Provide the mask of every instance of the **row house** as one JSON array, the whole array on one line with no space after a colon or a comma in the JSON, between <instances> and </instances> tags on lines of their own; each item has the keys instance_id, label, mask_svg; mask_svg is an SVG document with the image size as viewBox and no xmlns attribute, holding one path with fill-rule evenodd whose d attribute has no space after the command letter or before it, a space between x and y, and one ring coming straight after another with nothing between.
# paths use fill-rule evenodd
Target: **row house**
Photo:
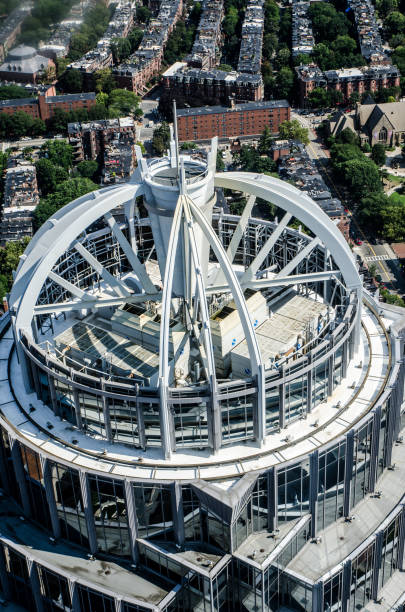
<instances>
[{"instance_id":1,"label":"row house","mask_svg":"<svg viewBox=\"0 0 405 612\"><path fill-rule=\"evenodd\" d=\"M93 87L93 73L99 70L113 65L113 58L111 44L115 38L125 38L129 33L133 25L136 12L136 3L132 1L128 2L120 1L117 6L102 39L99 40L96 48L91 50L78 60L69 64L68 69L76 69L82 71L84 78L84 88L87 89Z\"/></svg>"},{"instance_id":2,"label":"row house","mask_svg":"<svg viewBox=\"0 0 405 612\"><path fill-rule=\"evenodd\" d=\"M263 0L249 0L246 8L245 17L242 27L241 42L237 71L242 73L259 74L261 70L262 54L262 48L264 24Z\"/></svg>"},{"instance_id":3,"label":"row house","mask_svg":"<svg viewBox=\"0 0 405 612\"><path fill-rule=\"evenodd\" d=\"M133 145L136 139L136 129L133 119L128 117L114 119L100 120L83 123L68 123L68 130L69 144L73 147L74 153L74 161L77 163L84 160L94 160L98 157L100 153L104 153L107 144L119 138L121 144L128 144Z\"/></svg>"},{"instance_id":4,"label":"row house","mask_svg":"<svg viewBox=\"0 0 405 612\"><path fill-rule=\"evenodd\" d=\"M162 74L162 82L165 90L171 92L174 98L177 94L184 97L191 96L201 98L201 100L208 100L217 99L226 102L231 98L238 102L258 101L262 100L264 95L263 84L261 74L240 73L235 71L231 72L227 72L216 69L206 71L188 67L184 62L177 62Z\"/></svg>"},{"instance_id":5,"label":"row house","mask_svg":"<svg viewBox=\"0 0 405 612\"><path fill-rule=\"evenodd\" d=\"M361 95L368 91L375 92L391 87L398 87L400 84L400 73L397 67L390 64L371 65L358 68L349 68L338 70L321 71L319 67L315 64L309 65L301 65L295 68L299 84L301 105L305 104L310 93L316 88L327 88L331 90L341 91L345 102L349 100L350 96L354 93Z\"/></svg>"},{"instance_id":6,"label":"row house","mask_svg":"<svg viewBox=\"0 0 405 612\"><path fill-rule=\"evenodd\" d=\"M33 7L33 3L27 3L14 9L4 21L0 28L0 61L3 61L9 50L14 44L19 33L20 35L22 23L31 12Z\"/></svg>"},{"instance_id":7,"label":"row house","mask_svg":"<svg viewBox=\"0 0 405 612\"><path fill-rule=\"evenodd\" d=\"M5 173L4 184L4 197L0 228L0 246L4 247L8 242L19 240L25 237L31 237L33 234L33 214L35 209L39 202L39 197L35 166L31 165L16 165L18 166L8 168Z\"/></svg>"},{"instance_id":8,"label":"row house","mask_svg":"<svg viewBox=\"0 0 405 612\"><path fill-rule=\"evenodd\" d=\"M311 54L315 44L315 40L313 34L311 21L308 16L308 10L310 6L310 1L293 0L292 5L292 56L294 57L300 54Z\"/></svg>"},{"instance_id":9,"label":"row house","mask_svg":"<svg viewBox=\"0 0 405 612\"><path fill-rule=\"evenodd\" d=\"M210 69L217 65L220 58L222 42L222 37L221 24L224 13L224 8L222 0L204 0L200 20L192 50L187 59L187 65L203 69Z\"/></svg>"},{"instance_id":10,"label":"row house","mask_svg":"<svg viewBox=\"0 0 405 612\"><path fill-rule=\"evenodd\" d=\"M138 50L123 63L113 69L113 74L119 87L128 89L140 94L145 93L152 78L158 75L161 69L164 51L167 41L177 22L183 12L183 0L162 0L157 17L151 20L141 42Z\"/></svg>"}]
</instances>

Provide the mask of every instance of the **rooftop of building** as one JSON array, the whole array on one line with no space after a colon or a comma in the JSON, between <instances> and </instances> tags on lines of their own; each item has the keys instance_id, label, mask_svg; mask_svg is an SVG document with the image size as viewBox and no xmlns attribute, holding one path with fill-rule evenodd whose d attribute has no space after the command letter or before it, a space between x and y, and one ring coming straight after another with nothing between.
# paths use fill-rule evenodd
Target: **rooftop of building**
<instances>
[{"instance_id":1,"label":"rooftop of building","mask_svg":"<svg viewBox=\"0 0 405 612\"><path fill-rule=\"evenodd\" d=\"M224 106L209 106L192 108L180 109L176 112L178 117L199 115L218 114L233 112L265 109L284 108L289 108L289 102L286 100L271 100L267 101L249 102L235 105L230 107Z\"/></svg>"},{"instance_id":2,"label":"rooftop of building","mask_svg":"<svg viewBox=\"0 0 405 612\"><path fill-rule=\"evenodd\" d=\"M320 541L316 543L308 542L287 566L287 570L305 577L314 582L333 569L339 564L369 537L377 528L381 529L382 524L391 511L396 507L404 496L403 485L405 478L405 455L402 444L398 444L393 447L392 463L396 469L386 469L378 481L378 490L379 496L372 494L367 496L355 506L351 521L342 518L318 533Z\"/></svg>"},{"instance_id":3,"label":"rooftop of building","mask_svg":"<svg viewBox=\"0 0 405 612\"><path fill-rule=\"evenodd\" d=\"M21 45L14 49L8 54L0 68L1 72L15 73L34 74L46 68L51 62L49 58L39 54L35 48Z\"/></svg>"},{"instance_id":4,"label":"rooftop of building","mask_svg":"<svg viewBox=\"0 0 405 612\"><path fill-rule=\"evenodd\" d=\"M214 458L208 450L198 451L198 457L185 451L176 452L170 461L163 459L159 449L137 450L135 456L132 448L120 443L109 444L105 440L90 437L76 428L72 431L71 424L54 418L54 412L36 397L36 393L27 393L21 379L21 373L15 354L11 358L9 378L7 374L7 359L13 344L12 330L7 331L0 343L0 405L5 418L13 425L18 427L19 433L28 445L41 445L42 450L63 458L79 468L82 464L99 472L140 478L193 480L199 478L210 480L222 479L226 481L240 477L243 473L262 469L290 460L333 440L351 427L351 423L367 413L380 392L388 365L388 350L384 333L374 316L366 308L363 314L363 321L369 332L369 342L363 334L356 361L349 364L347 376L333 396L316 408L308 419L295 422L289 426L290 442L284 442L285 432L276 432L268 438L259 453L255 444L238 444L220 449ZM70 327L75 320L69 315L65 321L55 319L55 335ZM21 406L30 406L36 409L29 416L21 411ZM50 331L42 337L44 342L53 338ZM48 421L54 425L51 433L47 426ZM358 367L357 359L363 363L363 367ZM10 390L11 384L17 399ZM335 407L340 402L340 408Z\"/></svg>"},{"instance_id":5,"label":"rooftop of building","mask_svg":"<svg viewBox=\"0 0 405 612\"><path fill-rule=\"evenodd\" d=\"M1 533L3 540L7 539L14 548L22 550L26 556L35 556L35 560L47 567L63 575L69 574L73 579L86 583L89 579L93 585L97 585L102 592L111 593L119 592L124 598L140 604L145 603L157 605L168 596L169 590L164 589L160 584L152 582L148 575L132 572L129 567L115 562L96 559L89 559L89 555L82 551L79 547L75 548L71 543L66 544L62 541L52 541L45 532L34 526L30 521L20 520L21 512L10 500L0 498L0 513L3 518Z\"/></svg>"}]
</instances>

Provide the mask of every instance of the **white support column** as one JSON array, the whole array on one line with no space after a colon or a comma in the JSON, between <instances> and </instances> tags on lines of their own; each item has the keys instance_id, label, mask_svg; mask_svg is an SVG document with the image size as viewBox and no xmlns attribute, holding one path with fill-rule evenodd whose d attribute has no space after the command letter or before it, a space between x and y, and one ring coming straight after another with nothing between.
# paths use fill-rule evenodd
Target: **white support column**
<instances>
[{"instance_id":1,"label":"white support column","mask_svg":"<svg viewBox=\"0 0 405 612\"><path fill-rule=\"evenodd\" d=\"M109 285L116 295L123 297L130 295L130 292L124 284L103 267L101 263L78 241L73 242L73 246L76 250L89 264L93 269L101 275L105 282Z\"/></svg>"},{"instance_id":2,"label":"white support column","mask_svg":"<svg viewBox=\"0 0 405 612\"><path fill-rule=\"evenodd\" d=\"M112 214L108 212L104 216L106 221L128 260L133 270L136 274L141 282L145 292L154 293L156 290L147 273L144 265L140 261L118 225Z\"/></svg>"},{"instance_id":3,"label":"white support column","mask_svg":"<svg viewBox=\"0 0 405 612\"><path fill-rule=\"evenodd\" d=\"M255 196L251 195L248 200L233 234L232 238L227 250L227 255L231 263L233 262L238 248L248 223L256 198ZM224 279L223 271L220 268L214 280L215 283L223 283Z\"/></svg>"},{"instance_id":4,"label":"white support column","mask_svg":"<svg viewBox=\"0 0 405 612\"><path fill-rule=\"evenodd\" d=\"M162 436L162 442L165 458L170 458L173 448L173 443L170 431L170 417L167 399L167 390L169 382L169 329L172 294L173 279L175 260L175 256L178 243L181 222L183 211L183 200L184 196L180 195L174 212L167 253L166 264L163 287L160 342L159 353L159 377L160 399L160 412Z\"/></svg>"},{"instance_id":5,"label":"white support column","mask_svg":"<svg viewBox=\"0 0 405 612\"><path fill-rule=\"evenodd\" d=\"M258 403L257 409L258 421L258 431L264 435L265 429L265 421L263 422L265 414L265 404L263 405L265 395L262 387L264 383L261 367L263 364L259 347L242 289L239 283L235 273L226 255L226 253L218 237L215 233L202 212L190 200L190 207L192 213L212 248L224 273L235 302L247 343L250 358L252 374L257 378L258 389L257 393ZM260 444L264 442L264 437L259 439Z\"/></svg>"}]
</instances>

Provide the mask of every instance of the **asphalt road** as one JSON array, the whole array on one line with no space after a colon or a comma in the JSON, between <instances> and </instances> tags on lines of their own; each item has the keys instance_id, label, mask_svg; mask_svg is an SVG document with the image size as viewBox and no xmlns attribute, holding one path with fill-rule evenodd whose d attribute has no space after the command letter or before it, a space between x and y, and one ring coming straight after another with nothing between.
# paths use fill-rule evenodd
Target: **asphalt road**
<instances>
[{"instance_id":1,"label":"asphalt road","mask_svg":"<svg viewBox=\"0 0 405 612\"><path fill-rule=\"evenodd\" d=\"M156 114L158 105L158 100L152 99L146 98L148 99L142 99L140 106L144 114L142 120L142 125L138 131L138 138L143 142L147 141L152 139L154 129L159 125ZM153 126L149 125L153 121Z\"/></svg>"},{"instance_id":2,"label":"asphalt road","mask_svg":"<svg viewBox=\"0 0 405 612\"><path fill-rule=\"evenodd\" d=\"M352 229L354 229L359 240L363 242L361 248L355 247L354 251L358 253L366 263L375 263L382 280L390 290L395 290L404 291L402 275L399 271L399 266L391 247L387 243L380 245L370 243L370 242L357 222L355 215L349 211L348 215L351 219L352 225ZM292 118L298 119L302 126L308 128L310 141L307 146L307 150L310 158L315 160L326 181L345 206L346 204L344 195L335 183L331 174L325 162L329 159L330 155L329 151L323 146L308 118L292 112Z\"/></svg>"},{"instance_id":3,"label":"asphalt road","mask_svg":"<svg viewBox=\"0 0 405 612\"><path fill-rule=\"evenodd\" d=\"M49 138L36 138L34 139L21 140L17 141L3 142L1 144L1 149L3 152L10 148L15 147L21 149L28 147L33 147L33 148L42 146ZM67 138L63 138L62 140L67 140Z\"/></svg>"}]
</instances>

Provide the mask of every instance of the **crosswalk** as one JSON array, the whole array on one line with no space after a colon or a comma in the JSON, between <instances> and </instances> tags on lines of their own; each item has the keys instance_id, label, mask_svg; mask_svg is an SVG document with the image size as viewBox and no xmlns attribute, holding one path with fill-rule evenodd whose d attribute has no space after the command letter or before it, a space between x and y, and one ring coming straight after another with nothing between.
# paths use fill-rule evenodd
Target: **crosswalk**
<instances>
[{"instance_id":1,"label":"crosswalk","mask_svg":"<svg viewBox=\"0 0 405 612\"><path fill-rule=\"evenodd\" d=\"M369 256L364 257L364 261L367 262L385 261L390 260L397 259L397 257L396 256L392 257L390 255L386 254L385 255L381 255Z\"/></svg>"}]
</instances>

